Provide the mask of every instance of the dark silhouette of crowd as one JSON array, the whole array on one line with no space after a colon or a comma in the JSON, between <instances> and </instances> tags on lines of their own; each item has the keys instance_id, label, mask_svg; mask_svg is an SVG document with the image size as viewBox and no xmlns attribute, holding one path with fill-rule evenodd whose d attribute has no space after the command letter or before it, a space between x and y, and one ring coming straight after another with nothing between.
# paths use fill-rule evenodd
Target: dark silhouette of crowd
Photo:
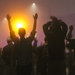
<instances>
[{"instance_id":1,"label":"dark silhouette of crowd","mask_svg":"<svg viewBox=\"0 0 75 75\"><path fill-rule=\"evenodd\" d=\"M37 24L38 14L36 13L33 17L34 21L33 28L31 32L29 37L25 38L26 32L27 31L23 28L19 28L18 32L19 36L19 37L16 36L14 31L13 30L11 23L11 16L9 14L6 16L8 21L8 25L10 33L10 37L7 40L7 45L3 48L2 52L0 48L0 75L67 75L67 74L66 71L66 67L69 67L69 71L70 73L68 75L72 75L70 74L74 71L72 71L72 67L75 66L74 61L70 60L69 64L67 66L66 62L68 59L72 59L72 50L75 50L75 39L72 39L72 34L73 26L71 25L68 30L68 25L66 23L54 16L51 16L50 18L51 20L44 24L42 28L43 28L43 31L45 35L44 42L45 43L37 47L37 41L38 43L37 37L35 38ZM68 48L69 52L69 57L67 60L66 57L67 55L65 51L65 48ZM75 54L74 52L74 56L75 58ZM66 44L65 42L66 39ZM33 41L33 45L32 43Z\"/></svg>"}]
</instances>

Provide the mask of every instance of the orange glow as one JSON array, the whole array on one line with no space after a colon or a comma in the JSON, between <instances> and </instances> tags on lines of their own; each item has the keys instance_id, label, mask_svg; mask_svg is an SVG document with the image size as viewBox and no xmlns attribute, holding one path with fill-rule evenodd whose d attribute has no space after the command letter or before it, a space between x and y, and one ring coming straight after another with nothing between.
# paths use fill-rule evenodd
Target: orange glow
<instances>
[{"instance_id":1,"label":"orange glow","mask_svg":"<svg viewBox=\"0 0 75 75\"><path fill-rule=\"evenodd\" d=\"M17 26L18 29L23 27L23 24L22 23L18 23Z\"/></svg>"},{"instance_id":2,"label":"orange glow","mask_svg":"<svg viewBox=\"0 0 75 75\"><path fill-rule=\"evenodd\" d=\"M25 19L16 18L13 23L14 26L13 26L17 31L19 28L23 28L27 29L27 25L25 21L23 20Z\"/></svg>"},{"instance_id":3,"label":"orange glow","mask_svg":"<svg viewBox=\"0 0 75 75\"><path fill-rule=\"evenodd\" d=\"M20 16L19 16L15 15L17 16L12 17L11 21L12 27L16 34L18 33L18 29L20 28L24 28L25 30L29 30L27 26L27 22L24 17Z\"/></svg>"},{"instance_id":4,"label":"orange glow","mask_svg":"<svg viewBox=\"0 0 75 75\"><path fill-rule=\"evenodd\" d=\"M23 13L21 12L17 13L19 12L14 13L14 11L11 17L11 21L12 27L13 29L17 36L18 34L18 29L23 27L26 31L26 36L29 36L31 31L32 31L33 25L33 16L31 16L27 13Z\"/></svg>"}]
</instances>

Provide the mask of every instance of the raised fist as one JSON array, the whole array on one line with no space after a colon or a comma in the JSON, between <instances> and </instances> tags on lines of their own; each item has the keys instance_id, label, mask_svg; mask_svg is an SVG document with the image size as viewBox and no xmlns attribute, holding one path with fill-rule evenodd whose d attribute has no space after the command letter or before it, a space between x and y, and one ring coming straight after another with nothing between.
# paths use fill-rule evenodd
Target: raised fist
<instances>
[{"instance_id":1,"label":"raised fist","mask_svg":"<svg viewBox=\"0 0 75 75\"><path fill-rule=\"evenodd\" d=\"M10 20L11 18L11 17L8 13L6 17L7 17L7 20Z\"/></svg>"},{"instance_id":2,"label":"raised fist","mask_svg":"<svg viewBox=\"0 0 75 75\"><path fill-rule=\"evenodd\" d=\"M38 18L38 14L37 13L33 16L35 20Z\"/></svg>"}]
</instances>

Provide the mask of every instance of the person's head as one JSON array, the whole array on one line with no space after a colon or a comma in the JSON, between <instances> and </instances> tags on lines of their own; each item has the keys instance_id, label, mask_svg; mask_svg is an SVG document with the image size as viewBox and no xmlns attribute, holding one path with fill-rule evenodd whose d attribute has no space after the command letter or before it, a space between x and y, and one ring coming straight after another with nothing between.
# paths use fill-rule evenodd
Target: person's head
<instances>
[{"instance_id":1,"label":"person's head","mask_svg":"<svg viewBox=\"0 0 75 75\"><path fill-rule=\"evenodd\" d=\"M10 37L7 38L7 43L10 44L12 43L12 41Z\"/></svg>"},{"instance_id":2,"label":"person's head","mask_svg":"<svg viewBox=\"0 0 75 75\"><path fill-rule=\"evenodd\" d=\"M25 29L23 28L19 28L18 35L19 33L20 38L24 38L24 37L26 33Z\"/></svg>"}]
</instances>

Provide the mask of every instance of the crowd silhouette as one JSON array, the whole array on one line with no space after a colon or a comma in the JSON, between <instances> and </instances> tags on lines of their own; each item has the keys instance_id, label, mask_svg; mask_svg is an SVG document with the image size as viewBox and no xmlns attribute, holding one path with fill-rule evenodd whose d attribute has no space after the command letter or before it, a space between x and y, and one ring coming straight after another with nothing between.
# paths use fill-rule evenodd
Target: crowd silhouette
<instances>
[{"instance_id":1,"label":"crowd silhouette","mask_svg":"<svg viewBox=\"0 0 75 75\"><path fill-rule=\"evenodd\" d=\"M18 33L19 37L16 36L14 31L13 30L11 23L11 16L9 14L6 16L8 21L8 25L10 33L10 38L7 39L7 44L3 49L2 51L0 48L0 75L73 75L75 67L74 61L75 59L75 39L72 39L72 35L73 25L71 25L68 29L68 25L66 23L54 16L51 16L51 21L48 21L48 22L44 24L42 28L45 35L44 42L44 44L43 44L38 47L37 46L37 41L38 43L37 36L35 39L36 29L38 16L37 12L33 17L34 21L33 28L31 32L29 37L25 38L26 32L27 31L23 28L19 28ZM69 54L66 54L65 49L66 48L68 48L69 52ZM73 50L74 52L74 59L72 58L73 54ZM68 66L68 74L66 70L66 69ZM65 42L66 39L66 44ZM33 45L32 43L33 41Z\"/></svg>"}]
</instances>

